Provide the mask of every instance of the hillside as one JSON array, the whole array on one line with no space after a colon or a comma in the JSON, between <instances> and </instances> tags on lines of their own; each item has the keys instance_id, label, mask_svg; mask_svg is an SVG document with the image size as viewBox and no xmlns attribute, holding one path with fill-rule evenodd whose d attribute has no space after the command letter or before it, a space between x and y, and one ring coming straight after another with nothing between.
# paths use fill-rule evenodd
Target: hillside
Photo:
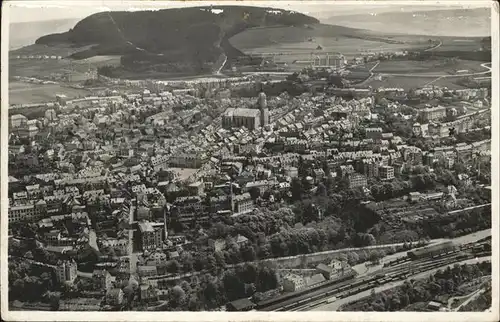
<instances>
[{"instance_id":1,"label":"hillside","mask_svg":"<svg viewBox=\"0 0 500 322\"><path fill-rule=\"evenodd\" d=\"M200 7L131 12L105 12L92 15L78 22L73 29L63 33L47 35L38 39L35 43L49 46L70 45L77 47L92 45L89 49L72 54L73 58L80 59L100 55L121 55L123 67L130 70L179 71L197 72L205 71L224 53L229 56L242 54L230 45L226 39L250 27L279 25L296 26L317 23L316 19L299 13L278 9L238 6L218 6L216 7Z\"/></svg>"},{"instance_id":2,"label":"hillside","mask_svg":"<svg viewBox=\"0 0 500 322\"><path fill-rule=\"evenodd\" d=\"M339 16L333 16L327 19L323 19L322 22L354 28L368 28L373 31L417 35L440 36L473 37L485 37L491 34L490 20L491 14L489 8L475 8L473 9L458 9L423 11L415 11L411 12L407 11L382 12L380 13L367 11L365 14L359 14Z\"/></svg>"}]
</instances>

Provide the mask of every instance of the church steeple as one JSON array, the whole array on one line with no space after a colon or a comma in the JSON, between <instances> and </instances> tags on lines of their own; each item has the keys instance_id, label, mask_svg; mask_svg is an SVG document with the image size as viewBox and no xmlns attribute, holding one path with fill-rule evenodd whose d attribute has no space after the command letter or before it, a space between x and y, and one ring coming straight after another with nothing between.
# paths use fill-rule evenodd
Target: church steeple
<instances>
[{"instance_id":1,"label":"church steeple","mask_svg":"<svg viewBox=\"0 0 500 322\"><path fill-rule=\"evenodd\" d=\"M267 105L267 99L266 95L263 90L263 86L261 84L261 88L260 91L258 95L258 103L261 116L260 119L261 126L263 127L269 124L269 111Z\"/></svg>"}]
</instances>

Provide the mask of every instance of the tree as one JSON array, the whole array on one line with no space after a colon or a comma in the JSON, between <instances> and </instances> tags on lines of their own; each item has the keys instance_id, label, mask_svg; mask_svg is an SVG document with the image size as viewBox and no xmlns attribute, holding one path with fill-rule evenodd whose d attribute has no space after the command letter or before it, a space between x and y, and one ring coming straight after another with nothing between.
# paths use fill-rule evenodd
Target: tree
<instances>
[{"instance_id":1,"label":"tree","mask_svg":"<svg viewBox=\"0 0 500 322\"><path fill-rule=\"evenodd\" d=\"M49 295L49 301L51 308L53 311L57 311L59 310L60 302L60 294L55 292L50 292Z\"/></svg>"},{"instance_id":2,"label":"tree","mask_svg":"<svg viewBox=\"0 0 500 322\"><path fill-rule=\"evenodd\" d=\"M170 300L174 305L175 306L179 306L183 304L186 296L185 291L179 286L174 286L171 291L170 294Z\"/></svg>"},{"instance_id":3,"label":"tree","mask_svg":"<svg viewBox=\"0 0 500 322\"><path fill-rule=\"evenodd\" d=\"M249 191L250 194L252 199L255 200L260 196L260 190L256 187L252 187Z\"/></svg>"},{"instance_id":4,"label":"tree","mask_svg":"<svg viewBox=\"0 0 500 322\"><path fill-rule=\"evenodd\" d=\"M187 253L184 255L182 260L183 266L183 271L186 272L190 272L193 270L194 260L191 254Z\"/></svg>"},{"instance_id":5,"label":"tree","mask_svg":"<svg viewBox=\"0 0 500 322\"><path fill-rule=\"evenodd\" d=\"M301 180L297 178L293 178L291 184L291 189L292 199L297 201L302 199L303 190L303 186Z\"/></svg>"},{"instance_id":6,"label":"tree","mask_svg":"<svg viewBox=\"0 0 500 322\"><path fill-rule=\"evenodd\" d=\"M247 246L241 250L243 260L246 261L252 261L256 259L256 254L255 250L253 246L249 245L250 246Z\"/></svg>"},{"instance_id":7,"label":"tree","mask_svg":"<svg viewBox=\"0 0 500 322\"><path fill-rule=\"evenodd\" d=\"M170 260L167 265L167 271L171 273L178 273L181 267L181 266L177 260Z\"/></svg>"},{"instance_id":8,"label":"tree","mask_svg":"<svg viewBox=\"0 0 500 322\"><path fill-rule=\"evenodd\" d=\"M217 262L215 256L210 254L210 255L207 256L206 261L206 268L211 271L215 270L217 267Z\"/></svg>"},{"instance_id":9,"label":"tree","mask_svg":"<svg viewBox=\"0 0 500 322\"><path fill-rule=\"evenodd\" d=\"M378 264L380 262L381 254L378 250L371 250L369 256L370 261Z\"/></svg>"}]
</instances>

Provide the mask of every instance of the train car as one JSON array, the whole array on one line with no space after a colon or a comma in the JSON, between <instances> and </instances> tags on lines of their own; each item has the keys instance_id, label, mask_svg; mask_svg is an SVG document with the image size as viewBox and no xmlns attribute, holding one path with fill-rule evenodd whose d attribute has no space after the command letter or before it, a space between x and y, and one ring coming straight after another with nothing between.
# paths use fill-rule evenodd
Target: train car
<instances>
[{"instance_id":1,"label":"train car","mask_svg":"<svg viewBox=\"0 0 500 322\"><path fill-rule=\"evenodd\" d=\"M448 241L443 243L431 245L413 250L408 251L407 255L411 260L415 260L420 258L431 257L447 253L448 252L457 250L455 245L452 241Z\"/></svg>"},{"instance_id":2,"label":"train car","mask_svg":"<svg viewBox=\"0 0 500 322\"><path fill-rule=\"evenodd\" d=\"M330 304L331 303L335 302L337 299L337 297L334 297L327 299L326 303Z\"/></svg>"}]
</instances>

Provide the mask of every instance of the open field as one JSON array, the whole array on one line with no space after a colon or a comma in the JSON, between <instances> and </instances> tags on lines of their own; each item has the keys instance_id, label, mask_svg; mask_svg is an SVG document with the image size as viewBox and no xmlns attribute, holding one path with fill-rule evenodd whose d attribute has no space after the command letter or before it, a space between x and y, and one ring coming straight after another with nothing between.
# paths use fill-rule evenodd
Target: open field
<instances>
[{"instance_id":1,"label":"open field","mask_svg":"<svg viewBox=\"0 0 500 322\"><path fill-rule=\"evenodd\" d=\"M354 57L364 52L371 51L375 52L386 51L393 51L406 50L412 48L426 48L427 44L414 42L402 43L388 43L374 36L366 35L370 40L356 38L359 37L364 37L360 34L354 34L352 29L348 29L337 26L321 25L315 25L309 28L305 27L288 27L256 28L250 29L236 35L230 39L230 43L235 47L248 54L277 53L283 53L287 56L276 56L282 61L291 62L295 60L299 60L310 59L310 52L340 52L348 58ZM318 45L322 47L322 50L317 50Z\"/></svg>"},{"instance_id":2,"label":"open field","mask_svg":"<svg viewBox=\"0 0 500 322\"><path fill-rule=\"evenodd\" d=\"M442 45L435 49L435 51L475 51L481 48L480 38L473 39L469 38L448 38L442 40Z\"/></svg>"},{"instance_id":3,"label":"open field","mask_svg":"<svg viewBox=\"0 0 500 322\"><path fill-rule=\"evenodd\" d=\"M373 78L362 84L366 86L371 86L374 88L382 87L389 88L397 87L399 88L403 88L406 90L422 87L432 81L436 79L436 77L414 77L392 76L382 77L381 81L376 79L377 78ZM465 87L455 84L456 79L450 78L442 78L437 81L433 82L432 85L441 86L445 86L451 89L460 89Z\"/></svg>"},{"instance_id":4,"label":"open field","mask_svg":"<svg viewBox=\"0 0 500 322\"><path fill-rule=\"evenodd\" d=\"M485 70L485 69L481 67L479 62L475 61L461 60L457 60L457 64L447 64L445 59L440 59L438 60L427 60L423 61L409 60L401 60L381 61L379 65L372 71L376 73L399 73L403 74L410 73L415 73L422 74L424 77L425 74L434 75L441 73L455 74L456 70L467 70L468 73L481 72Z\"/></svg>"},{"instance_id":5,"label":"open field","mask_svg":"<svg viewBox=\"0 0 500 322\"><path fill-rule=\"evenodd\" d=\"M82 96L89 95L88 91L81 89L77 89L66 87L56 84L42 85L44 84L32 84L28 83L11 81L9 84L9 104L20 104L41 103L55 101L55 94L64 94L71 98Z\"/></svg>"},{"instance_id":6,"label":"open field","mask_svg":"<svg viewBox=\"0 0 500 322\"><path fill-rule=\"evenodd\" d=\"M66 59L65 57L74 52L82 50L88 47L77 48L65 47L50 47L42 45L31 45L9 53L9 72L10 76L36 77L48 77L52 74L61 74L73 70L73 79L76 81L85 79L88 71L89 67L94 69L103 66L108 65L115 66L120 65L120 56L96 56L88 59L78 60ZM49 56L54 55L64 57L60 60L52 59L17 59L17 55L45 55Z\"/></svg>"},{"instance_id":7,"label":"open field","mask_svg":"<svg viewBox=\"0 0 500 322\"><path fill-rule=\"evenodd\" d=\"M14 57L18 55L47 55L49 56L54 55L59 56L66 57L74 53L81 51L86 50L92 47L94 45L90 45L82 47L74 47L66 45L58 45L50 46L39 44L33 44L31 45L25 46L18 49L13 50L9 52L9 56Z\"/></svg>"}]
</instances>

